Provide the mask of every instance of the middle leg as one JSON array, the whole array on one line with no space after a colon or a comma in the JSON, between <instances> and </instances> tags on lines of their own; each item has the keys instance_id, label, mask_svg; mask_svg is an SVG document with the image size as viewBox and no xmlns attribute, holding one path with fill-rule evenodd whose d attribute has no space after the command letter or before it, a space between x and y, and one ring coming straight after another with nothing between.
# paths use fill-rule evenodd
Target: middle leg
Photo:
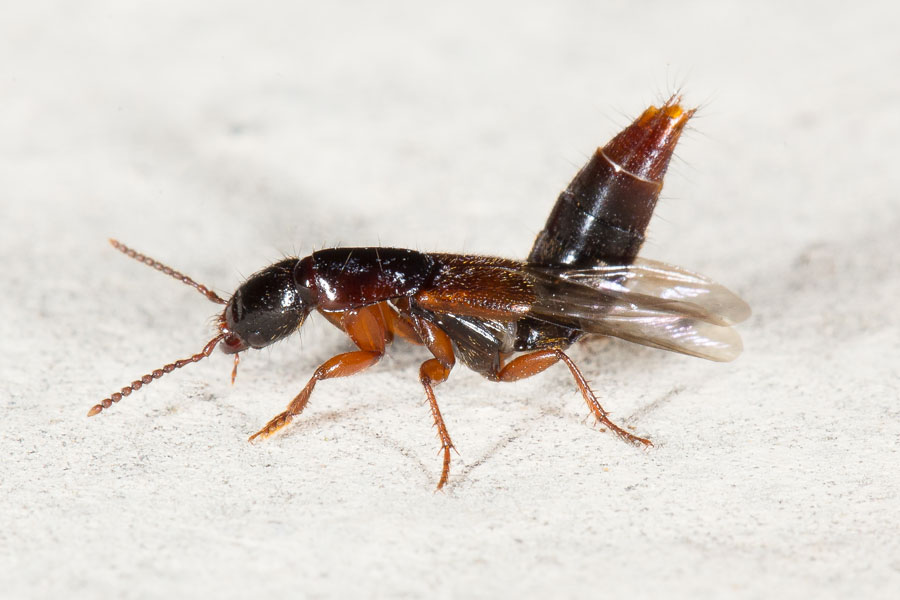
<instances>
[{"instance_id":1,"label":"middle leg","mask_svg":"<svg viewBox=\"0 0 900 600\"><path fill-rule=\"evenodd\" d=\"M455 363L455 358L451 340L442 330L435 325L419 317L415 317L413 323L419 337L435 357L424 362L420 368L420 381L424 387L441 444L443 455L442 473L436 489L440 490L447 482L449 477L450 457L450 450L455 449L443 420L436 398L433 387L447 379Z\"/></svg>"}]
</instances>

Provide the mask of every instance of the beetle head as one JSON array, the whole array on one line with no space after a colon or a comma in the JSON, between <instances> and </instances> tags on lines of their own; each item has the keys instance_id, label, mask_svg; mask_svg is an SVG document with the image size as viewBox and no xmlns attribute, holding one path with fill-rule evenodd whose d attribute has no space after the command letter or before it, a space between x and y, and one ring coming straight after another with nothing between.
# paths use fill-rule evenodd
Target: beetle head
<instances>
[{"instance_id":1,"label":"beetle head","mask_svg":"<svg viewBox=\"0 0 900 600\"><path fill-rule=\"evenodd\" d=\"M253 275L237 289L229 300L221 317L219 327L224 335L222 349L225 353L232 354L251 348L258 349L269 345L289 335L302 325L305 318L315 306L315 295L313 290L305 285L295 275L299 261L294 257L274 264Z\"/></svg>"}]
</instances>

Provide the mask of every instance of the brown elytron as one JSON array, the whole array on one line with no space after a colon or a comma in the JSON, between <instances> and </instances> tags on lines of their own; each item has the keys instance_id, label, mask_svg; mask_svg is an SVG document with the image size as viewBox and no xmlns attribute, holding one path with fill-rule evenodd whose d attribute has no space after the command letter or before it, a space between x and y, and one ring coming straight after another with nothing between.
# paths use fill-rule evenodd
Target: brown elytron
<instances>
[{"instance_id":1,"label":"brown elytron","mask_svg":"<svg viewBox=\"0 0 900 600\"><path fill-rule=\"evenodd\" d=\"M447 379L457 360L493 381L508 382L530 377L561 361L568 368L581 395L597 421L628 442L650 446L650 442L613 423L565 349L586 333L613 336L650 346L717 361L732 361L741 351L740 337L731 326L749 316L749 307L726 288L690 271L637 257L662 186L662 180L680 134L691 115L673 97L660 108L652 107L593 156L559 198L526 262L483 256L427 253L395 248L335 248L318 251L304 258L287 258L251 276L226 302L205 286L111 239L114 248L193 287L212 301L226 305L218 321L218 331L199 353L150 372L94 406L88 414L93 416L164 374L209 356L217 345L234 357L233 382L242 350L265 347L295 332L314 309L346 334L358 349L334 356L319 366L298 396L249 440L271 436L304 410L318 381L357 374L378 362L395 336L425 347L432 356L421 364L419 374L439 436L443 460L438 490L448 482L452 443L433 388Z\"/></svg>"}]
</instances>

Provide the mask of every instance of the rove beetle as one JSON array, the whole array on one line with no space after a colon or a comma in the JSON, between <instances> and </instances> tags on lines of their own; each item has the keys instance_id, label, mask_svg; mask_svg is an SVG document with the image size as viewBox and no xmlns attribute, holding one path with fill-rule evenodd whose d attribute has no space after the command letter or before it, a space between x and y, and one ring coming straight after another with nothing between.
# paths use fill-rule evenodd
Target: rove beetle
<instances>
[{"instance_id":1,"label":"rove beetle","mask_svg":"<svg viewBox=\"0 0 900 600\"><path fill-rule=\"evenodd\" d=\"M675 96L658 108L652 107L595 153L559 198L526 261L380 247L323 249L306 257L284 259L249 277L227 301L194 280L111 239L114 248L195 288L212 301L226 306L217 321L217 333L199 353L150 372L91 408L91 417L165 374L209 356L217 346L234 357L233 382L241 352L265 347L297 331L314 310L349 336L358 349L337 355L320 365L298 396L249 440L271 436L304 410L317 381L356 374L377 363L395 337L426 347L432 356L422 363L419 372L442 447L443 463L437 490L448 482L452 442L434 394L434 386L446 380L457 359L492 381L508 382L530 377L561 361L568 369L595 419L627 442L652 445L612 422L565 349L586 334L599 334L716 361L732 361L742 350L740 337L731 326L749 317L750 309L736 294L702 276L664 263L637 258L676 143L694 110L684 110Z\"/></svg>"}]
</instances>

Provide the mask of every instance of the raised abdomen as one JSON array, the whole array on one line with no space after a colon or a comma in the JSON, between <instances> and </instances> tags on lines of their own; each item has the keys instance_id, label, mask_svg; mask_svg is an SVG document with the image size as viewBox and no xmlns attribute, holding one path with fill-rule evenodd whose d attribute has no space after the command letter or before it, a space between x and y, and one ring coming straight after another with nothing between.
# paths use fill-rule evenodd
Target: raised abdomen
<instances>
[{"instance_id":1,"label":"raised abdomen","mask_svg":"<svg viewBox=\"0 0 900 600\"><path fill-rule=\"evenodd\" d=\"M694 111L685 111L675 97L659 108L650 107L641 116L604 146L600 148L560 195L543 229L538 236L528 258L529 262L542 265L588 266L600 262L627 264L633 260L641 246L660 193L665 172L684 127Z\"/></svg>"},{"instance_id":2,"label":"raised abdomen","mask_svg":"<svg viewBox=\"0 0 900 600\"><path fill-rule=\"evenodd\" d=\"M529 263L552 267L588 267L599 263L628 265L636 257L645 239L645 234L657 202L668 165L684 127L695 111L682 109L676 96L659 108L651 106L636 120L595 153L558 198L544 227L537 237L528 258ZM548 347L565 347L578 339L584 332L526 318L518 323L516 350L527 350Z\"/></svg>"}]
</instances>

